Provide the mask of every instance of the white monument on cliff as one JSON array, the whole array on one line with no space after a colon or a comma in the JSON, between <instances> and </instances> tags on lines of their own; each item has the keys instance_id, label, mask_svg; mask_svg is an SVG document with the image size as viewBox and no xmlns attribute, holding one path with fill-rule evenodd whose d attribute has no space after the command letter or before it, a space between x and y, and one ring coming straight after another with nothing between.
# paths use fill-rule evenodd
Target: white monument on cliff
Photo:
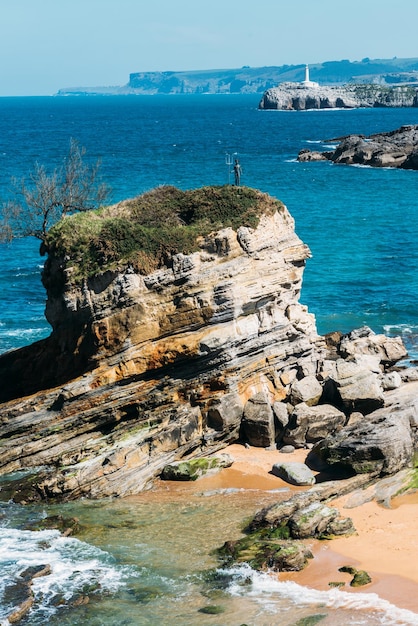
<instances>
[{"instance_id":1,"label":"white monument on cliff","mask_svg":"<svg viewBox=\"0 0 418 626\"><path fill-rule=\"evenodd\" d=\"M309 67L307 64L305 67L305 78L301 83L302 87L313 88L318 88L319 84L316 82L310 81L309 72Z\"/></svg>"}]
</instances>

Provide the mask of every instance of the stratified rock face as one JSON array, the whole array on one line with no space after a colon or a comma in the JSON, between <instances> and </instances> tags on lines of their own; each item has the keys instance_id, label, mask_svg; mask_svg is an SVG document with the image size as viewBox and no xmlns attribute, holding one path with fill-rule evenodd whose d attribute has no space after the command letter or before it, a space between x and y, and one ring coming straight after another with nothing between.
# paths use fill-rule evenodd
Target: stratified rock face
<instances>
[{"instance_id":1,"label":"stratified rock face","mask_svg":"<svg viewBox=\"0 0 418 626\"><path fill-rule=\"evenodd\" d=\"M415 87L402 86L384 87L372 84L355 84L338 87L316 85L312 86L306 86L301 83L282 83L276 87L270 88L264 93L259 105L259 109L298 110L315 109L373 107L418 107L418 91Z\"/></svg>"},{"instance_id":2,"label":"stratified rock face","mask_svg":"<svg viewBox=\"0 0 418 626\"><path fill-rule=\"evenodd\" d=\"M55 369L69 380L65 385L2 405L0 464L2 473L37 466L50 468L36 488L41 497L122 495L140 491L168 464L190 456L206 456L238 439L244 408L248 400L260 393L272 405L287 398L294 377L314 374L324 343L317 335L314 319L298 301L305 262L310 253L294 232L294 221L285 208L261 218L257 228L222 229L202 239L199 251L189 255L174 255L171 266L143 276L131 269L119 274L107 274L85 282L81 287L49 288L47 316L54 330L50 339L38 346L39 357L33 358L35 348L0 357L0 374L11 383L3 388L6 394L30 370L33 377L49 367L51 378ZM70 380L77 362L82 376ZM46 284L54 285L53 276L45 277ZM47 266L54 272L54 258Z\"/></svg>"}]
</instances>

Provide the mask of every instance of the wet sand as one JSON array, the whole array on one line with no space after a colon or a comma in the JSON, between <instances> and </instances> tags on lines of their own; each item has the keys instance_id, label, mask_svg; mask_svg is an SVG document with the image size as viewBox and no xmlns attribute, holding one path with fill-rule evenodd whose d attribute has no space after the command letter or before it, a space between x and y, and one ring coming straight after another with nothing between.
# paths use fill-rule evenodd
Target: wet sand
<instances>
[{"instance_id":1,"label":"wet sand","mask_svg":"<svg viewBox=\"0 0 418 626\"><path fill-rule=\"evenodd\" d=\"M315 557L302 572L280 574L280 580L291 580L309 587L322 590L329 589L329 582L345 582L344 590L356 593L375 593L399 607L418 612L418 532L417 525L418 495L400 497L393 501L392 508L385 508L374 502L368 502L354 508L345 508L350 499L349 495L333 501L333 505L339 509L342 517L352 517L357 533L349 537L338 538L331 541L320 541L312 540L307 542ZM291 454L282 454L277 451L243 446L235 444L223 450L235 459L233 466L211 476L204 477L193 483L170 483L169 489L171 497L177 493L197 493L202 491L232 488L263 491L279 490L294 491L305 489L292 487L270 473L273 464L280 461L304 462L307 450L297 450ZM337 571L342 565L352 565L357 568L366 570L372 578L372 583L357 589L350 587L351 575Z\"/></svg>"}]
</instances>

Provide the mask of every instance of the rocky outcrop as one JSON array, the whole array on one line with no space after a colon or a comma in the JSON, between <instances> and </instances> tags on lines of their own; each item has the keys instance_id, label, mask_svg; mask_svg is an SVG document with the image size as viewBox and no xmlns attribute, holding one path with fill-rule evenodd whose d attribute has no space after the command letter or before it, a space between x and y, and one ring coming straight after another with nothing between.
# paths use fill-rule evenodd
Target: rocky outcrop
<instances>
[{"instance_id":1,"label":"rocky outcrop","mask_svg":"<svg viewBox=\"0 0 418 626\"><path fill-rule=\"evenodd\" d=\"M410 372L398 388L391 367L407 354L400 340L376 334L366 327L348 335L318 336L313 316L299 302L303 269L310 252L295 233L293 220L285 207L261 196L268 209L260 212L258 225L220 228L199 238L196 252L171 254L163 265L144 274L131 264L78 282L71 281L79 258L49 256L43 278L48 290L47 315L54 329L49 340L0 356L1 392L4 400L0 408L0 474L26 470L26 478L16 477L1 492L21 502L37 498L70 498L128 495L149 487L167 466L192 459L206 459L237 440L259 446L291 444L296 447L316 445L316 457L328 462L330 471L344 465L349 472L389 473L410 463L416 442L415 402L405 395L405 389L416 385ZM342 462L336 448L351 433L367 440L367 427L371 434L370 452L378 462L367 464L363 447ZM390 416L397 401L399 406L397 430L392 424ZM386 422L393 435L379 434L380 425ZM238 189L239 198L247 201L245 189Z\"/></svg>"},{"instance_id":2,"label":"rocky outcrop","mask_svg":"<svg viewBox=\"0 0 418 626\"><path fill-rule=\"evenodd\" d=\"M334 151L312 151L305 149L298 154L298 161L319 161L328 160L338 164L359 165L365 165L373 167L387 167L418 170L418 125L405 125L393 131L366 136L351 135L340 140L337 147Z\"/></svg>"},{"instance_id":3,"label":"rocky outcrop","mask_svg":"<svg viewBox=\"0 0 418 626\"><path fill-rule=\"evenodd\" d=\"M418 88L414 86L384 86L373 84L347 84L343 86L324 86L320 85L306 86L302 83L282 83L276 87L273 87L265 91L259 104L259 109L294 110L346 108L399 107L418 107Z\"/></svg>"},{"instance_id":4,"label":"rocky outcrop","mask_svg":"<svg viewBox=\"0 0 418 626\"><path fill-rule=\"evenodd\" d=\"M0 473L43 466L45 474L30 482L34 486L30 495L16 487L20 501L36 496L73 498L83 496L123 495L144 490L169 463L211 455L239 438L244 410L250 398L265 397L271 406L288 398L291 380L315 373L326 343L317 335L314 318L299 301L303 269L310 251L296 235L292 218L285 207L270 214L261 215L258 227L223 228L202 238L195 253L174 255L170 264L144 276L129 267L122 272L110 272L85 281L79 286L70 284L71 260L67 260L64 273L61 260L50 257L44 281L48 286L47 316L54 329L51 337L34 348L22 349L0 357L3 398L43 381L56 381L54 387L1 404L0 433ZM59 284L59 275L67 281Z\"/></svg>"}]
</instances>

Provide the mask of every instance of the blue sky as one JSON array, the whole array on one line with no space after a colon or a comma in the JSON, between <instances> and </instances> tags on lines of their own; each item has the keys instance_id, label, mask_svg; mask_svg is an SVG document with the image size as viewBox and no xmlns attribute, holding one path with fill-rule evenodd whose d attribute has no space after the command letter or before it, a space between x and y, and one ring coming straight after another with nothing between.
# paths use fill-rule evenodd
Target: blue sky
<instances>
[{"instance_id":1,"label":"blue sky","mask_svg":"<svg viewBox=\"0 0 418 626\"><path fill-rule=\"evenodd\" d=\"M121 85L128 83L130 72L145 71L234 68L246 65L254 66L313 63L331 60L373 58L418 57L418 4L417 0L352 0L343 3L333 0L48 0L0 0L0 48L2 62L0 72L0 95L50 95L63 87Z\"/></svg>"}]
</instances>

